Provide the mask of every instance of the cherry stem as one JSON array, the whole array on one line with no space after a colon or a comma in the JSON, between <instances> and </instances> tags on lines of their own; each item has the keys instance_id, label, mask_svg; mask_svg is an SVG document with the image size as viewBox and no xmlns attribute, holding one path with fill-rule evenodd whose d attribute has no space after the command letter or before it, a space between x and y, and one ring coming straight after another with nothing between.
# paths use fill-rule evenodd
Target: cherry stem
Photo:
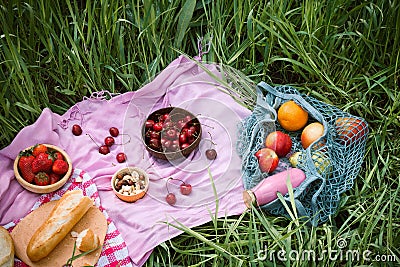
<instances>
[{"instance_id":1,"label":"cherry stem","mask_svg":"<svg viewBox=\"0 0 400 267\"><path fill-rule=\"evenodd\" d=\"M217 145L214 141L213 143L213 139L212 136L210 132L208 132L208 133L210 137L210 141L213 145Z\"/></svg>"},{"instance_id":2,"label":"cherry stem","mask_svg":"<svg viewBox=\"0 0 400 267\"><path fill-rule=\"evenodd\" d=\"M122 135L126 135L130 138L129 139L127 142L123 143L115 144L116 145L124 145L130 143L131 139L131 136L128 134L119 134Z\"/></svg>"},{"instance_id":3,"label":"cherry stem","mask_svg":"<svg viewBox=\"0 0 400 267\"><path fill-rule=\"evenodd\" d=\"M173 180L175 178L169 177L166 183L166 188L169 195L170 192L168 186L168 182L169 180Z\"/></svg>"},{"instance_id":4,"label":"cherry stem","mask_svg":"<svg viewBox=\"0 0 400 267\"><path fill-rule=\"evenodd\" d=\"M171 177L170 176L169 180L177 180L181 182L183 183L181 184L186 184L183 180Z\"/></svg>"},{"instance_id":5,"label":"cherry stem","mask_svg":"<svg viewBox=\"0 0 400 267\"><path fill-rule=\"evenodd\" d=\"M90 134L86 133L86 135L90 137L90 138L93 142L94 144L95 142L96 146L100 148L100 147L95 141Z\"/></svg>"}]
</instances>

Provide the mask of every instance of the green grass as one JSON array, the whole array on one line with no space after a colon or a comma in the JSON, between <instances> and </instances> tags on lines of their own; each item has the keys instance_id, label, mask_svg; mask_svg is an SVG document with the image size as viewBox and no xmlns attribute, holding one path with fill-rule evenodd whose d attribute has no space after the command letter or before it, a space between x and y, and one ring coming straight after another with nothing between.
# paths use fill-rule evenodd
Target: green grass
<instances>
[{"instance_id":1,"label":"green grass","mask_svg":"<svg viewBox=\"0 0 400 267\"><path fill-rule=\"evenodd\" d=\"M239 216L211 220L210 224L188 229L176 222L176 226L184 230L183 234L156 247L146 266L184 265L208 266L383 266L380 262L333 260L326 257L317 262L280 260L276 257L259 261L258 256L265 250L303 251L312 250L318 255L337 248L337 240L346 239L348 249L361 251L370 250L375 255L397 255L397 261L386 264L393 267L400 262L400 206L399 202L400 140L397 135L400 130L400 15L400 3L396 1L378 0L373 2L336 0L284 1L227 0L169 1L88 0L44 1L9 1L0 2L0 147L6 147L21 128L34 122L45 106L60 114L92 92L106 89L112 92L125 92L135 90L162 70L182 52L191 56L197 55L197 38L202 37L211 42L211 51L202 58L207 61L223 63L241 71L255 82L264 81L271 84L289 84L308 94L367 120L370 127L364 162L352 190L343 195L340 209L336 217L318 227L305 226L300 221L270 216L256 209ZM254 94L246 90L245 95L251 99Z\"/></svg>"}]
</instances>

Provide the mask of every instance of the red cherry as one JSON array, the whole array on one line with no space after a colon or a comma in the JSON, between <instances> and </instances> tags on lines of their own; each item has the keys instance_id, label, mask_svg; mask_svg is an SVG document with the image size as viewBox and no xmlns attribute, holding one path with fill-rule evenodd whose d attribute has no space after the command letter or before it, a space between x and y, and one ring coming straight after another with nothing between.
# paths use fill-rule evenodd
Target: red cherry
<instances>
[{"instance_id":1,"label":"red cherry","mask_svg":"<svg viewBox=\"0 0 400 267\"><path fill-rule=\"evenodd\" d=\"M161 147L161 141L158 139L152 138L151 140L150 138L149 145L150 147L154 149L159 150Z\"/></svg>"},{"instance_id":2,"label":"red cherry","mask_svg":"<svg viewBox=\"0 0 400 267\"><path fill-rule=\"evenodd\" d=\"M115 142L114 138L110 136L109 136L105 138L104 142L106 146L111 147Z\"/></svg>"},{"instance_id":3,"label":"red cherry","mask_svg":"<svg viewBox=\"0 0 400 267\"><path fill-rule=\"evenodd\" d=\"M206 155L207 159L212 160L213 160L217 157L217 153L215 149L207 149L206 151Z\"/></svg>"},{"instance_id":4,"label":"red cherry","mask_svg":"<svg viewBox=\"0 0 400 267\"><path fill-rule=\"evenodd\" d=\"M169 148L170 151L175 151L179 150L179 145L172 143L170 147Z\"/></svg>"},{"instance_id":5,"label":"red cherry","mask_svg":"<svg viewBox=\"0 0 400 267\"><path fill-rule=\"evenodd\" d=\"M185 132L187 133L187 137L189 137L189 138L194 136L196 131L190 128Z\"/></svg>"},{"instance_id":6,"label":"red cherry","mask_svg":"<svg viewBox=\"0 0 400 267\"><path fill-rule=\"evenodd\" d=\"M76 124L75 123L72 127L72 133L76 136L78 136L82 134L82 129L80 125Z\"/></svg>"},{"instance_id":7,"label":"red cherry","mask_svg":"<svg viewBox=\"0 0 400 267\"><path fill-rule=\"evenodd\" d=\"M170 148L172 144L173 143L169 140L166 140L163 146L166 148Z\"/></svg>"},{"instance_id":8,"label":"red cherry","mask_svg":"<svg viewBox=\"0 0 400 267\"><path fill-rule=\"evenodd\" d=\"M149 136L150 136L151 139L159 139L160 137L160 132L152 131L151 131Z\"/></svg>"},{"instance_id":9,"label":"red cherry","mask_svg":"<svg viewBox=\"0 0 400 267\"><path fill-rule=\"evenodd\" d=\"M183 120L179 120L177 123L177 127L180 129L184 128L186 124L187 123Z\"/></svg>"},{"instance_id":10,"label":"red cherry","mask_svg":"<svg viewBox=\"0 0 400 267\"><path fill-rule=\"evenodd\" d=\"M113 137L117 137L119 134L119 132L118 128L114 127L111 127L109 130L111 136Z\"/></svg>"},{"instance_id":11,"label":"red cherry","mask_svg":"<svg viewBox=\"0 0 400 267\"><path fill-rule=\"evenodd\" d=\"M174 205L176 202L176 198L175 194L171 193L168 193L166 197L166 202L170 205Z\"/></svg>"},{"instance_id":12,"label":"red cherry","mask_svg":"<svg viewBox=\"0 0 400 267\"><path fill-rule=\"evenodd\" d=\"M182 144L187 142L187 135L182 133L179 135L179 142Z\"/></svg>"},{"instance_id":13,"label":"red cherry","mask_svg":"<svg viewBox=\"0 0 400 267\"><path fill-rule=\"evenodd\" d=\"M171 128L175 126L173 122L171 121L166 121L163 125L164 128Z\"/></svg>"},{"instance_id":14,"label":"red cherry","mask_svg":"<svg viewBox=\"0 0 400 267\"><path fill-rule=\"evenodd\" d=\"M194 136L190 136L189 138L188 136L188 143L191 144L195 141L195 137Z\"/></svg>"},{"instance_id":15,"label":"red cherry","mask_svg":"<svg viewBox=\"0 0 400 267\"><path fill-rule=\"evenodd\" d=\"M117 161L120 163L122 163L126 161L126 157L125 153L121 152L117 154L116 157Z\"/></svg>"},{"instance_id":16,"label":"red cherry","mask_svg":"<svg viewBox=\"0 0 400 267\"><path fill-rule=\"evenodd\" d=\"M184 149L190 146L190 144L188 143L185 143L181 144L180 148L183 150Z\"/></svg>"},{"instance_id":17,"label":"red cherry","mask_svg":"<svg viewBox=\"0 0 400 267\"><path fill-rule=\"evenodd\" d=\"M99 147L99 153L103 154L104 155L108 154L110 151L108 146L107 145L103 145Z\"/></svg>"},{"instance_id":18,"label":"red cherry","mask_svg":"<svg viewBox=\"0 0 400 267\"><path fill-rule=\"evenodd\" d=\"M190 122L193 118L189 115L187 115L183 120L186 122Z\"/></svg>"},{"instance_id":19,"label":"red cherry","mask_svg":"<svg viewBox=\"0 0 400 267\"><path fill-rule=\"evenodd\" d=\"M163 122L167 122L170 121L171 117L170 118L170 114L166 113L166 114L161 115L160 120L165 121Z\"/></svg>"},{"instance_id":20,"label":"red cherry","mask_svg":"<svg viewBox=\"0 0 400 267\"><path fill-rule=\"evenodd\" d=\"M155 123L153 120L147 120L145 123L145 128L148 129L152 129Z\"/></svg>"},{"instance_id":21,"label":"red cherry","mask_svg":"<svg viewBox=\"0 0 400 267\"><path fill-rule=\"evenodd\" d=\"M180 192L184 195L188 195L190 194L192 190L192 186L190 184L186 183L183 182L180 186Z\"/></svg>"},{"instance_id":22,"label":"red cherry","mask_svg":"<svg viewBox=\"0 0 400 267\"><path fill-rule=\"evenodd\" d=\"M169 139L175 139L176 137L176 130L172 129L168 129L170 130L167 130L166 135Z\"/></svg>"},{"instance_id":23,"label":"red cherry","mask_svg":"<svg viewBox=\"0 0 400 267\"><path fill-rule=\"evenodd\" d=\"M153 130L158 132L162 131L163 127L163 123L162 122L158 122L153 125Z\"/></svg>"}]
</instances>

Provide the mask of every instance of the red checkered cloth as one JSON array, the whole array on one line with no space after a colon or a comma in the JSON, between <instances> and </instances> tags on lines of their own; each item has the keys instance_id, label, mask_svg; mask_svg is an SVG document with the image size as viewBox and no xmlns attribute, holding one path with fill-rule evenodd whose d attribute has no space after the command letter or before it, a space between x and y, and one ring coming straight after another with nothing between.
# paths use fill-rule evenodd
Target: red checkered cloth
<instances>
[{"instance_id":1,"label":"red checkered cloth","mask_svg":"<svg viewBox=\"0 0 400 267\"><path fill-rule=\"evenodd\" d=\"M78 169L74 169L72 176L62 188L54 192L41 195L30 211L31 212L41 206L41 205L50 201L59 199L67 191L79 189L83 191L83 194L93 199L96 206L102 211L106 218L108 223L108 227L104 243L101 254L96 266L101 267L117 267L115 266L124 267L133 266L129 256L127 247L120 233L108 215L105 209L101 205L96 185L88 174L82 170ZM10 232L22 218L9 223L4 226ZM15 267L30 267L15 257ZM82 183L78 181L82 179Z\"/></svg>"}]
</instances>

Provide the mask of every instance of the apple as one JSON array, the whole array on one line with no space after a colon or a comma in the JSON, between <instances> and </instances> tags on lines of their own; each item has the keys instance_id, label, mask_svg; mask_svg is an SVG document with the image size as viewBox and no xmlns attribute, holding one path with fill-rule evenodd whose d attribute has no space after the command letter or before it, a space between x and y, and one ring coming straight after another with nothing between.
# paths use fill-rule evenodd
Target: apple
<instances>
[{"instance_id":1,"label":"apple","mask_svg":"<svg viewBox=\"0 0 400 267\"><path fill-rule=\"evenodd\" d=\"M255 153L255 155L258 160L260 170L263 172L271 173L272 172L277 168L279 162L279 158L275 151L269 148L263 148L261 149Z\"/></svg>"},{"instance_id":2,"label":"apple","mask_svg":"<svg viewBox=\"0 0 400 267\"><path fill-rule=\"evenodd\" d=\"M289 135L280 131L274 131L269 134L266 138L265 143L266 147L271 149L275 151L278 156L279 157L283 157L287 155L291 150L292 146L292 141Z\"/></svg>"},{"instance_id":3,"label":"apple","mask_svg":"<svg viewBox=\"0 0 400 267\"><path fill-rule=\"evenodd\" d=\"M358 140L365 138L368 132L367 124L364 121L357 118L349 117L342 117L337 119L336 118L335 126L339 141L339 143L343 145L347 145L352 143Z\"/></svg>"}]
</instances>

